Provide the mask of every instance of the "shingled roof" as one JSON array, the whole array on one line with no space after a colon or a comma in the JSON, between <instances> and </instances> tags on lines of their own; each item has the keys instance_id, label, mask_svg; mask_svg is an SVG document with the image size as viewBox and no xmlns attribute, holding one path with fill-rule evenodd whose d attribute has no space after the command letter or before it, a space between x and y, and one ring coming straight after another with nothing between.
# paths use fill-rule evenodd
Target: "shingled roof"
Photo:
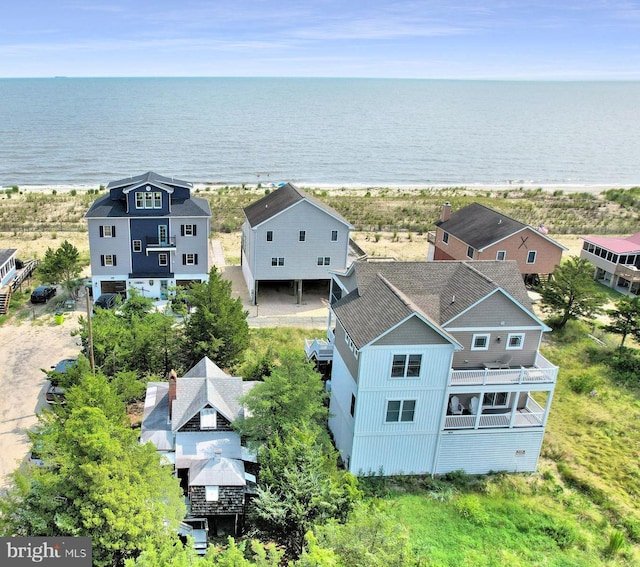
<instances>
[{"instance_id":1,"label":"shingled roof","mask_svg":"<svg viewBox=\"0 0 640 567\"><path fill-rule=\"evenodd\" d=\"M333 310L359 349L414 313L429 321L436 330L447 336L444 325L471 306L496 291L502 290L512 297L534 316L529 298L516 262L512 261L479 261L399 262L377 262L355 261L354 274L358 287L333 305Z\"/></svg>"},{"instance_id":2,"label":"shingled roof","mask_svg":"<svg viewBox=\"0 0 640 567\"><path fill-rule=\"evenodd\" d=\"M527 228L527 225L478 203L473 203L451 214L450 218L445 221L439 220L435 224L445 231L476 249L480 251L489 246Z\"/></svg>"},{"instance_id":3,"label":"shingled roof","mask_svg":"<svg viewBox=\"0 0 640 567\"><path fill-rule=\"evenodd\" d=\"M245 215L251 227L255 227L291 207L304 200L308 201L345 224L349 227L349 223L336 211L313 196L308 194L290 183L287 183L264 197L244 208Z\"/></svg>"}]
</instances>

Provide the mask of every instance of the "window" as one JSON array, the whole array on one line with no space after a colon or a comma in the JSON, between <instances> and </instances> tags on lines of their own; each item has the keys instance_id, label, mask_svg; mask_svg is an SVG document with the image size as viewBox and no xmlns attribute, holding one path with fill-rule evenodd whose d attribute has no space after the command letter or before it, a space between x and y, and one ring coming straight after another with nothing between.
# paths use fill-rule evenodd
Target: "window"
<instances>
[{"instance_id":1,"label":"window","mask_svg":"<svg viewBox=\"0 0 640 567\"><path fill-rule=\"evenodd\" d=\"M355 411L355 407L356 399L354 395L352 393L351 397L350 414L353 418Z\"/></svg>"},{"instance_id":2,"label":"window","mask_svg":"<svg viewBox=\"0 0 640 567\"><path fill-rule=\"evenodd\" d=\"M218 501L219 499L219 486L215 486L209 485L211 486L205 486L205 495L206 501Z\"/></svg>"},{"instance_id":3,"label":"window","mask_svg":"<svg viewBox=\"0 0 640 567\"><path fill-rule=\"evenodd\" d=\"M157 209L162 208L162 192L153 192L149 191L147 192L136 192L135 195L136 205L135 205L137 209Z\"/></svg>"},{"instance_id":4,"label":"window","mask_svg":"<svg viewBox=\"0 0 640 567\"><path fill-rule=\"evenodd\" d=\"M273 241L273 231L270 230L266 232L266 241L271 242Z\"/></svg>"},{"instance_id":5,"label":"window","mask_svg":"<svg viewBox=\"0 0 640 567\"><path fill-rule=\"evenodd\" d=\"M159 253L158 257L159 265L160 266L167 266L168 264L168 254L166 253Z\"/></svg>"},{"instance_id":6,"label":"window","mask_svg":"<svg viewBox=\"0 0 640 567\"><path fill-rule=\"evenodd\" d=\"M332 242L336 242L338 239L338 232L337 230L333 230L332 232L331 230L331 240Z\"/></svg>"},{"instance_id":7,"label":"window","mask_svg":"<svg viewBox=\"0 0 640 567\"><path fill-rule=\"evenodd\" d=\"M469 258L473 258L474 254L474 248L470 246L468 246L467 251L467 255Z\"/></svg>"},{"instance_id":8,"label":"window","mask_svg":"<svg viewBox=\"0 0 640 567\"><path fill-rule=\"evenodd\" d=\"M386 418L385 422L414 422L415 406L416 400L391 400L387 402Z\"/></svg>"},{"instance_id":9,"label":"window","mask_svg":"<svg viewBox=\"0 0 640 567\"><path fill-rule=\"evenodd\" d=\"M136 209L140 209L144 208L144 193L138 192L135 194L136 202Z\"/></svg>"},{"instance_id":10,"label":"window","mask_svg":"<svg viewBox=\"0 0 640 567\"><path fill-rule=\"evenodd\" d=\"M213 408L203 408L200 412L200 429L205 430L216 429L216 410Z\"/></svg>"},{"instance_id":11,"label":"window","mask_svg":"<svg viewBox=\"0 0 640 567\"><path fill-rule=\"evenodd\" d=\"M500 261L504 261L506 258L506 251L497 251L496 258L496 260Z\"/></svg>"},{"instance_id":12,"label":"window","mask_svg":"<svg viewBox=\"0 0 640 567\"><path fill-rule=\"evenodd\" d=\"M117 265L116 260L116 255L110 254L105 254L107 255L102 255L100 256L101 260L101 265L104 266L115 266Z\"/></svg>"},{"instance_id":13,"label":"window","mask_svg":"<svg viewBox=\"0 0 640 567\"><path fill-rule=\"evenodd\" d=\"M531 264L535 263L536 259L536 251L529 251L527 255L527 264Z\"/></svg>"},{"instance_id":14,"label":"window","mask_svg":"<svg viewBox=\"0 0 640 567\"><path fill-rule=\"evenodd\" d=\"M330 257L318 257L317 260L317 265L320 266L329 266L330 264Z\"/></svg>"},{"instance_id":15,"label":"window","mask_svg":"<svg viewBox=\"0 0 640 567\"><path fill-rule=\"evenodd\" d=\"M471 350L488 350L489 344L490 334L474 334L472 339Z\"/></svg>"},{"instance_id":16,"label":"window","mask_svg":"<svg viewBox=\"0 0 640 567\"><path fill-rule=\"evenodd\" d=\"M509 333L508 335L506 349L509 350L518 350L523 348L524 340L525 336L524 333Z\"/></svg>"},{"instance_id":17,"label":"window","mask_svg":"<svg viewBox=\"0 0 640 567\"><path fill-rule=\"evenodd\" d=\"M345 341L349 348L353 353L356 359L358 358L359 354L359 350L351 338L348 333L345 332Z\"/></svg>"},{"instance_id":18,"label":"window","mask_svg":"<svg viewBox=\"0 0 640 567\"><path fill-rule=\"evenodd\" d=\"M145 201L144 208L149 209L153 208L153 194L150 192L146 193L145 194Z\"/></svg>"},{"instance_id":19,"label":"window","mask_svg":"<svg viewBox=\"0 0 640 567\"><path fill-rule=\"evenodd\" d=\"M448 232L444 232L442 237L442 241L444 244L448 244L449 240L449 234Z\"/></svg>"},{"instance_id":20,"label":"window","mask_svg":"<svg viewBox=\"0 0 640 567\"><path fill-rule=\"evenodd\" d=\"M183 254L182 257L182 261L183 265L197 265L198 263L198 254L189 253L187 254Z\"/></svg>"},{"instance_id":21,"label":"window","mask_svg":"<svg viewBox=\"0 0 640 567\"><path fill-rule=\"evenodd\" d=\"M284 257L272 257L271 261L271 265L281 267L285 265L284 261Z\"/></svg>"},{"instance_id":22,"label":"window","mask_svg":"<svg viewBox=\"0 0 640 567\"><path fill-rule=\"evenodd\" d=\"M391 373L391 377L400 377L404 378L419 377L420 373L421 361L422 355L394 355L393 357Z\"/></svg>"},{"instance_id":23,"label":"window","mask_svg":"<svg viewBox=\"0 0 640 567\"><path fill-rule=\"evenodd\" d=\"M99 231L100 237L104 237L108 238L117 236L116 235L116 227L112 225L102 225L99 227Z\"/></svg>"},{"instance_id":24,"label":"window","mask_svg":"<svg viewBox=\"0 0 640 567\"><path fill-rule=\"evenodd\" d=\"M133 252L142 252L142 241L140 240L133 240L132 242L132 246Z\"/></svg>"},{"instance_id":25,"label":"window","mask_svg":"<svg viewBox=\"0 0 640 567\"><path fill-rule=\"evenodd\" d=\"M197 229L196 225L192 224L184 224L186 225L181 225L181 236L196 236L197 234Z\"/></svg>"},{"instance_id":26,"label":"window","mask_svg":"<svg viewBox=\"0 0 640 567\"><path fill-rule=\"evenodd\" d=\"M496 392L492 393L485 393L483 399L483 406L498 407L507 407L509 397L507 392Z\"/></svg>"},{"instance_id":27,"label":"window","mask_svg":"<svg viewBox=\"0 0 640 567\"><path fill-rule=\"evenodd\" d=\"M299 230L299 240L300 242L304 242L306 239L306 232L305 230L301 230L300 232Z\"/></svg>"},{"instance_id":28,"label":"window","mask_svg":"<svg viewBox=\"0 0 640 567\"><path fill-rule=\"evenodd\" d=\"M154 203L153 208L158 209L162 208L162 194L159 192L155 192L153 193Z\"/></svg>"}]
</instances>

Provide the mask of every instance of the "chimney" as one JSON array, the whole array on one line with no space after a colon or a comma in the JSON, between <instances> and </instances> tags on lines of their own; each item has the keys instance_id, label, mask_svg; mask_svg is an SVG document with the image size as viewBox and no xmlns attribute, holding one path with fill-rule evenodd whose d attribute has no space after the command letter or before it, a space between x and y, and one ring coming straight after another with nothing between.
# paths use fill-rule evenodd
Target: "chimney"
<instances>
[{"instance_id":1,"label":"chimney","mask_svg":"<svg viewBox=\"0 0 640 567\"><path fill-rule=\"evenodd\" d=\"M168 375L169 389L168 393L169 411L169 419L173 418L172 417L172 408L173 402L176 398L177 380L177 375L175 370L171 370Z\"/></svg>"},{"instance_id":2,"label":"chimney","mask_svg":"<svg viewBox=\"0 0 640 567\"><path fill-rule=\"evenodd\" d=\"M451 215L451 206L450 202L446 201L442 207L440 221L443 222L448 221Z\"/></svg>"}]
</instances>

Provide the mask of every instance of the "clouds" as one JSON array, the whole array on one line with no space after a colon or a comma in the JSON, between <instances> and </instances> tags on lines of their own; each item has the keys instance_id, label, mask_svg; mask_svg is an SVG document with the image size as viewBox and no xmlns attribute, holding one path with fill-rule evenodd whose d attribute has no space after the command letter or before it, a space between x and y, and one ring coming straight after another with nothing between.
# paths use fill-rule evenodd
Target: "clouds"
<instances>
[{"instance_id":1,"label":"clouds","mask_svg":"<svg viewBox=\"0 0 640 567\"><path fill-rule=\"evenodd\" d=\"M280 0L234 0L132 1L124 0L50 2L43 0L26 0L20 3L8 3L3 12L6 32L0 37L0 76L48 76L58 74L88 76L158 74L170 76L198 75L381 76L472 78L556 78L560 76L640 78L640 43L637 30L640 25L640 9L636 2L598 0L588 3L580 1L532 2L509 0L394 1Z\"/></svg>"}]
</instances>

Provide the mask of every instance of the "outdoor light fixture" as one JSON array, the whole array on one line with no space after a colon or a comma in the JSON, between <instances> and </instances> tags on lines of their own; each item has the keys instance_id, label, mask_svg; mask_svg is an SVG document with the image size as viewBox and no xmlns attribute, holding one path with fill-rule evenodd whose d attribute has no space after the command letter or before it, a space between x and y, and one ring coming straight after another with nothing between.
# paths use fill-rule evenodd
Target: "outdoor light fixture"
<instances>
[{"instance_id":1,"label":"outdoor light fixture","mask_svg":"<svg viewBox=\"0 0 640 567\"><path fill-rule=\"evenodd\" d=\"M497 343L500 343L501 342L501 338L499 335L496 340Z\"/></svg>"}]
</instances>

